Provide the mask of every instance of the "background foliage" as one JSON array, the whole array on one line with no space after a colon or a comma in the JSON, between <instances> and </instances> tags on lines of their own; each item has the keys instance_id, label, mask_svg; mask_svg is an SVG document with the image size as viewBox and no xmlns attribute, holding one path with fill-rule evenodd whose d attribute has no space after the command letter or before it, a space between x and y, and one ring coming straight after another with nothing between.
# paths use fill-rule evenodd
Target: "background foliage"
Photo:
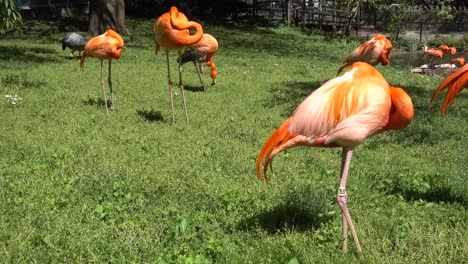
<instances>
[{"instance_id":1,"label":"background foliage","mask_svg":"<svg viewBox=\"0 0 468 264\"><path fill-rule=\"evenodd\" d=\"M2 0L0 3L0 34L4 34L6 31L10 30L14 30L18 31L20 29L21 21L21 15L16 10L14 0Z\"/></svg>"}]
</instances>

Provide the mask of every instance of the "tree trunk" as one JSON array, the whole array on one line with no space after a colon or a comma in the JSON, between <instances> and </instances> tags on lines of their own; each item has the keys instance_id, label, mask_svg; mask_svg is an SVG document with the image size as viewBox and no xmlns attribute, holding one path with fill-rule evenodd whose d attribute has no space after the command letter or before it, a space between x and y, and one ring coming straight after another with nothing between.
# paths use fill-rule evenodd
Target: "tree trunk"
<instances>
[{"instance_id":1,"label":"tree trunk","mask_svg":"<svg viewBox=\"0 0 468 264\"><path fill-rule=\"evenodd\" d=\"M344 33L345 36L350 36L351 33L352 23L355 18L356 17L359 10L359 5L360 1L358 0L352 0L350 4L348 14L348 18L345 26Z\"/></svg>"},{"instance_id":2,"label":"tree trunk","mask_svg":"<svg viewBox=\"0 0 468 264\"><path fill-rule=\"evenodd\" d=\"M124 35L128 34L128 29L125 24L125 0L90 0L90 7L89 24L88 33L94 36L97 35L102 34L108 29L112 29L119 33Z\"/></svg>"}]
</instances>

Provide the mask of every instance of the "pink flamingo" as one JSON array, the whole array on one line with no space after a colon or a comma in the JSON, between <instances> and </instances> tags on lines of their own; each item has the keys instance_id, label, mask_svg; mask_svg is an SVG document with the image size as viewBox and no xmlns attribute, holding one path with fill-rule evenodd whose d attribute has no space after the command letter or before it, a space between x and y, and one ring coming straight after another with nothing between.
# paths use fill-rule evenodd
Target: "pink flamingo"
<instances>
[{"instance_id":1,"label":"pink flamingo","mask_svg":"<svg viewBox=\"0 0 468 264\"><path fill-rule=\"evenodd\" d=\"M380 73L373 67L366 63L356 61L343 76L331 79L307 97L296 109L293 115L284 122L270 137L263 146L256 162L257 175L260 180L264 178L268 183L267 169L275 155L284 150L298 146L321 147L339 147L343 148L342 157L341 178L339 182L337 201L342 211L343 252L347 250L347 227L350 227L353 239L359 253L361 248L347 205L346 183L351 159L354 148L365 140L373 135L384 131L405 128L412 120L414 113L411 98L400 88L390 86Z\"/></svg>"}]
</instances>

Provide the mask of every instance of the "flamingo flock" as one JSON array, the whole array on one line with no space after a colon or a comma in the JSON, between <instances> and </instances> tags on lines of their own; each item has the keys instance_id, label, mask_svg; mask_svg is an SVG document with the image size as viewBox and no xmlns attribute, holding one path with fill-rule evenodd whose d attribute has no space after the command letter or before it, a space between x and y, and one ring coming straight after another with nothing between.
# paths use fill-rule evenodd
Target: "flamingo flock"
<instances>
[{"instance_id":1,"label":"flamingo flock","mask_svg":"<svg viewBox=\"0 0 468 264\"><path fill-rule=\"evenodd\" d=\"M342 214L342 250L347 252L348 227L358 252L362 250L354 224L347 206L348 193L346 187L352 155L355 148L369 138L377 134L390 130L405 129L413 120L414 110L411 98L402 88L392 86L374 66L378 64L389 65L392 42L382 35L376 35L352 51L350 55L344 59L338 70L338 76L345 67L350 67L345 73L326 82L313 92L299 105L291 116L273 132L263 145L256 161L256 171L258 179L268 183L268 168L276 155L285 150L299 146L327 148L342 148L341 172L336 199ZM182 65L192 60L198 73L202 87L206 91L202 63L209 67L213 86L216 82L217 74L215 63L211 60L218 48L218 42L212 35L204 33L200 24L190 20L174 6L157 18L153 26L155 41L155 51L157 55L161 48L165 50L169 96L173 123L175 122L172 81L170 71L169 50L178 51L179 83L187 125L189 121L182 79ZM84 62L87 57L94 57L101 61L101 87L104 99L106 112L108 112L106 93L104 88L103 61L109 60L108 81L111 97L111 109L115 110L111 78L111 60L120 58L124 44L123 38L111 29L88 41L80 61L80 68L84 70ZM458 93L468 86L468 65L465 65L442 82L431 97L430 106L432 106L438 93L444 89L448 90L442 109L442 117L446 114L447 106L451 104ZM430 49L423 55L442 59L443 54L455 54L452 49L442 44L438 49ZM465 63L463 58L452 59L460 66Z\"/></svg>"}]
</instances>

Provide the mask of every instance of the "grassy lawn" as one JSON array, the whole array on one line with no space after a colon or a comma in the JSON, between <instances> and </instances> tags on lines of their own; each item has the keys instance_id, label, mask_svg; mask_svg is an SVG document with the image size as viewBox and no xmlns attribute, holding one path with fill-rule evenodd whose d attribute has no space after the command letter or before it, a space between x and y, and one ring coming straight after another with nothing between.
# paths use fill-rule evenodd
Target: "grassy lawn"
<instances>
[{"instance_id":1,"label":"grassy lawn","mask_svg":"<svg viewBox=\"0 0 468 264\"><path fill-rule=\"evenodd\" d=\"M296 148L276 156L269 186L258 181L255 174L255 161L263 143L309 93L334 76L342 60L359 42L355 40L335 40L282 27L269 28L203 24L205 31L217 37L220 47L213 59L218 69L218 83L203 93L193 65L187 64L183 71L190 125L185 124L179 89L175 87L176 124L171 126L165 54L154 55L152 20L131 20L127 23L133 35L124 37L126 44L121 59L113 62L113 81L117 110L108 114L104 113L99 82L99 61L92 58L86 59L84 72L80 72L78 60L66 58L70 51L62 51L60 42L64 31L78 30L72 25L46 22L31 25L31 31L21 36L1 36L0 43L0 259L7 263L153 262L158 263L458 263L468 260L467 206L468 142L468 94L462 91L444 119L439 116L444 93L439 96L434 109L427 109L431 93L444 78L410 74L410 69L376 66L390 83L404 88L412 98L415 108L415 119L407 129L380 134L368 140L355 150L348 182L349 205L363 248L363 254L357 254L351 241L348 254L340 252L341 215L335 199L340 167L340 149ZM171 63L176 84L176 52L171 52ZM22 98L15 106L4 95L16 95Z\"/></svg>"}]
</instances>

